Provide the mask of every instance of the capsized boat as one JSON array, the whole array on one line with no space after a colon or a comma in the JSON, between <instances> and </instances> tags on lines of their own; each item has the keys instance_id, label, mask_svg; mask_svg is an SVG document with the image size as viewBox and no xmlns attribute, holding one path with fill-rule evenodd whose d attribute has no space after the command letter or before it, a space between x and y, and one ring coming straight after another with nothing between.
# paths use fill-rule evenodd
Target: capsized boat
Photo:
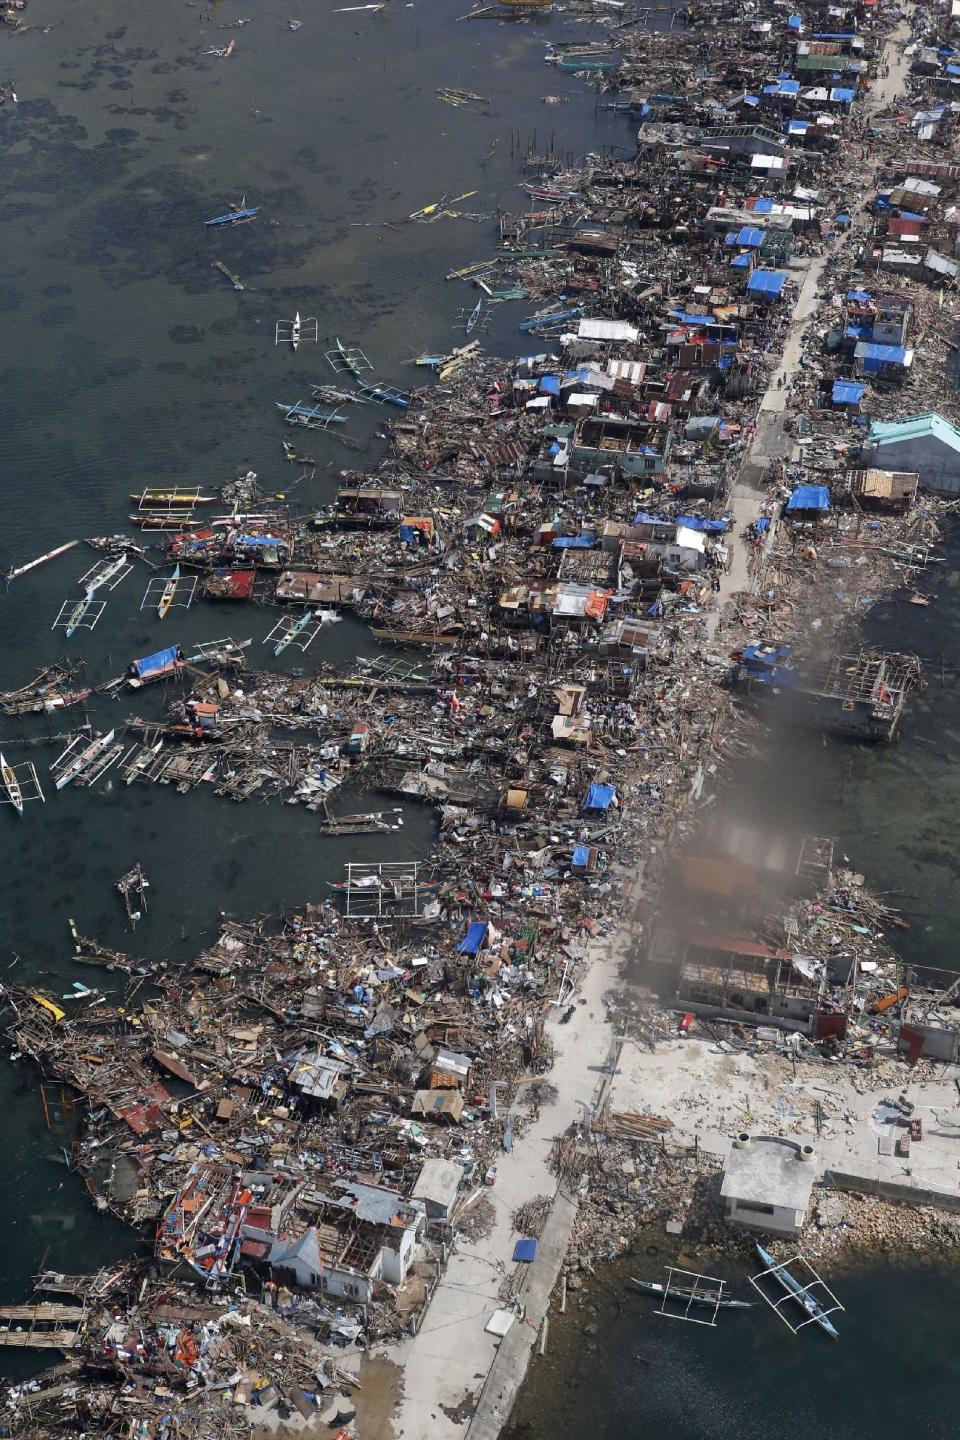
<instances>
[{"instance_id":1,"label":"capsized boat","mask_svg":"<svg viewBox=\"0 0 960 1440\"><path fill-rule=\"evenodd\" d=\"M158 603L158 615L161 620L167 616L174 600L178 583L180 578L180 567L178 563L170 577L165 584Z\"/></svg>"},{"instance_id":2,"label":"capsized boat","mask_svg":"<svg viewBox=\"0 0 960 1440\"><path fill-rule=\"evenodd\" d=\"M839 1333L819 1304L810 1296L805 1287L758 1242L754 1242L757 1254L773 1278L798 1301L810 1317L832 1338L839 1338Z\"/></svg>"},{"instance_id":3,"label":"capsized boat","mask_svg":"<svg viewBox=\"0 0 960 1440\"><path fill-rule=\"evenodd\" d=\"M22 819L24 812L24 807L22 791L14 770L7 762L4 756L0 751L0 782L6 792L7 798Z\"/></svg>"},{"instance_id":4,"label":"capsized boat","mask_svg":"<svg viewBox=\"0 0 960 1440\"><path fill-rule=\"evenodd\" d=\"M724 1309L741 1309L752 1308L751 1302L722 1297L722 1292L686 1286L666 1286L661 1283L631 1277L633 1285L645 1292L681 1301L707 1305Z\"/></svg>"}]
</instances>

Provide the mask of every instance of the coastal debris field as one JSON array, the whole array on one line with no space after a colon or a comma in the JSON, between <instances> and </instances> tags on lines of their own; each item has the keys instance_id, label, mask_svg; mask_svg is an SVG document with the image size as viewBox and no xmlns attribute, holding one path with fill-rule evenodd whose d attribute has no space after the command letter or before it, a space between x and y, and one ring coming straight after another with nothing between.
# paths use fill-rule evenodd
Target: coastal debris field
<instances>
[{"instance_id":1,"label":"coastal debris field","mask_svg":"<svg viewBox=\"0 0 960 1440\"><path fill-rule=\"evenodd\" d=\"M825 836L788 836L730 822L722 803L733 767L757 752L772 722L887 745L925 679L921 657L863 646L855 622L891 591L926 606L944 522L960 498L960 179L954 19L937 6L758 4L745 14L710 0L650 29L658 11L570 0L556 39L544 5L507 0L465 16L520 26L625 125L616 154L517 153L516 189L496 204L468 182L393 226L467 219L479 250L446 276L461 307L455 330L413 360L417 382L381 373L352 334L321 348L317 302L270 322L274 351L311 354L321 379L263 407L291 483L279 493L253 472L134 485L114 533L65 543L7 571L11 587L38 568L93 559L52 624L83 641L128 590L166 641L98 676L65 658L1 694L0 823L23 826L69 787L95 807L115 786L166 787L186 814L200 794L250 806L267 832L284 806L299 806L310 836L376 838L290 914L228 919L189 960L146 960L73 929L73 960L93 977L66 995L6 971L0 992L8 1044L95 1206L142 1240L135 1257L85 1274L38 1268L35 1297L0 1308L0 1346L65 1357L0 1397L0 1428L24 1436L203 1437L280 1432L492 1438L506 1421L534 1346L547 1347L547 1307L651 1222L742 1245L754 1229L830 1245L861 1205L860 1241L876 1236L876 1197L954 1212L958 981L902 962L892 941L901 922ZM804 1204L729 1195L762 1170L763 1144L788 1145ZM134 856L116 883L131 932L168 904ZM218 237L271 221L247 196L202 224ZM485 96L430 75L431 91L467 123ZM258 25L230 19L236 36L203 52L235 70ZM345 663L317 657L332 625L364 638ZM370 412L380 417L367 462L349 427ZM411 807L430 815L432 846L408 841ZM197 639L196 616L225 615L218 639ZM511 345L488 339L505 314L517 318ZM0 16L14 35L27 24L16 2ZM248 280L212 260L240 296Z\"/></svg>"}]
</instances>

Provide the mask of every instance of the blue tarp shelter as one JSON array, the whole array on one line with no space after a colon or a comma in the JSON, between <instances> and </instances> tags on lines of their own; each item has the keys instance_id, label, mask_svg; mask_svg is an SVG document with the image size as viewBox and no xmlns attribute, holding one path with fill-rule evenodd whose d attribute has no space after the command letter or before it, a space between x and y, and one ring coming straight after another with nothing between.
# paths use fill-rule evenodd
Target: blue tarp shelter
<instances>
[{"instance_id":1,"label":"blue tarp shelter","mask_svg":"<svg viewBox=\"0 0 960 1440\"><path fill-rule=\"evenodd\" d=\"M831 102L846 104L852 104L855 98L855 90L844 87L833 87L830 91L829 98Z\"/></svg>"},{"instance_id":2,"label":"blue tarp shelter","mask_svg":"<svg viewBox=\"0 0 960 1440\"><path fill-rule=\"evenodd\" d=\"M560 549L591 549L597 544L597 535L590 533L583 533L575 536L564 536L556 537L551 543L551 548Z\"/></svg>"},{"instance_id":3,"label":"blue tarp shelter","mask_svg":"<svg viewBox=\"0 0 960 1440\"><path fill-rule=\"evenodd\" d=\"M906 358L906 347L861 341L855 346L855 357L868 363L866 368L870 368L870 363L903 365Z\"/></svg>"},{"instance_id":4,"label":"blue tarp shelter","mask_svg":"<svg viewBox=\"0 0 960 1440\"><path fill-rule=\"evenodd\" d=\"M141 659L134 660L130 668L134 675L140 678L162 671L171 665L180 658L180 649L178 644L161 650Z\"/></svg>"},{"instance_id":5,"label":"blue tarp shelter","mask_svg":"<svg viewBox=\"0 0 960 1440\"><path fill-rule=\"evenodd\" d=\"M457 953L474 955L481 949L487 936L488 922L471 922L466 934L459 944Z\"/></svg>"},{"instance_id":6,"label":"blue tarp shelter","mask_svg":"<svg viewBox=\"0 0 960 1440\"><path fill-rule=\"evenodd\" d=\"M558 396L560 392L560 376L552 375L541 376L539 383L539 389L541 393Z\"/></svg>"},{"instance_id":7,"label":"blue tarp shelter","mask_svg":"<svg viewBox=\"0 0 960 1440\"><path fill-rule=\"evenodd\" d=\"M741 269L750 269L754 258L752 252L742 252L731 259L731 267Z\"/></svg>"},{"instance_id":8,"label":"blue tarp shelter","mask_svg":"<svg viewBox=\"0 0 960 1440\"><path fill-rule=\"evenodd\" d=\"M788 277L786 273L774 270L762 269L757 269L751 275L747 285L748 292L764 295L773 298L779 296Z\"/></svg>"},{"instance_id":9,"label":"blue tarp shelter","mask_svg":"<svg viewBox=\"0 0 960 1440\"><path fill-rule=\"evenodd\" d=\"M834 383L832 389L832 402L836 405L858 405L865 391L865 385L847 380L838 379Z\"/></svg>"},{"instance_id":10,"label":"blue tarp shelter","mask_svg":"<svg viewBox=\"0 0 960 1440\"><path fill-rule=\"evenodd\" d=\"M590 851L590 847L586 845L576 845L573 852L572 863L574 867L585 869L589 865Z\"/></svg>"},{"instance_id":11,"label":"blue tarp shelter","mask_svg":"<svg viewBox=\"0 0 960 1440\"><path fill-rule=\"evenodd\" d=\"M825 512L830 509L830 495L829 488L825 486L809 485L800 485L795 489L788 502L786 508L787 512L812 511Z\"/></svg>"},{"instance_id":12,"label":"blue tarp shelter","mask_svg":"<svg viewBox=\"0 0 960 1440\"><path fill-rule=\"evenodd\" d=\"M593 782L590 786L582 806L582 810L601 810L606 811L614 801L616 794L615 786Z\"/></svg>"},{"instance_id":13,"label":"blue tarp shelter","mask_svg":"<svg viewBox=\"0 0 960 1440\"><path fill-rule=\"evenodd\" d=\"M861 289L852 289L847 292L846 297L848 301L863 303L869 302L872 298L871 292Z\"/></svg>"}]
</instances>

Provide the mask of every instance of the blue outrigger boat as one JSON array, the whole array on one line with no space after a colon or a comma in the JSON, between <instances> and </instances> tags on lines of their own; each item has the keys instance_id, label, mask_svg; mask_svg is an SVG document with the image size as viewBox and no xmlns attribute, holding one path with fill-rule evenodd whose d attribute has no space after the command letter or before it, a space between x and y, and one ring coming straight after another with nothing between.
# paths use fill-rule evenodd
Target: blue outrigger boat
<instances>
[{"instance_id":1,"label":"blue outrigger boat","mask_svg":"<svg viewBox=\"0 0 960 1440\"><path fill-rule=\"evenodd\" d=\"M258 212L259 207L253 207L235 210L205 221L205 226L210 227L223 226L255 218Z\"/></svg>"},{"instance_id":2,"label":"blue outrigger boat","mask_svg":"<svg viewBox=\"0 0 960 1440\"><path fill-rule=\"evenodd\" d=\"M372 399L385 404L390 404L405 409L409 407L411 397L408 393L402 392L395 388L384 384L372 384L358 380L357 383L360 394L366 398Z\"/></svg>"},{"instance_id":3,"label":"blue outrigger boat","mask_svg":"<svg viewBox=\"0 0 960 1440\"><path fill-rule=\"evenodd\" d=\"M839 1338L839 1334L828 1315L809 1293L807 1289L790 1273L785 1264L779 1262L757 1241L755 1245L758 1256L767 1268L767 1272L791 1295L795 1298L807 1313L810 1319L815 1322L832 1338Z\"/></svg>"},{"instance_id":4,"label":"blue outrigger boat","mask_svg":"<svg viewBox=\"0 0 960 1440\"><path fill-rule=\"evenodd\" d=\"M521 332L529 333L571 320L582 317L584 313L584 307L578 306L565 309L536 315L522 321L518 327Z\"/></svg>"}]
</instances>

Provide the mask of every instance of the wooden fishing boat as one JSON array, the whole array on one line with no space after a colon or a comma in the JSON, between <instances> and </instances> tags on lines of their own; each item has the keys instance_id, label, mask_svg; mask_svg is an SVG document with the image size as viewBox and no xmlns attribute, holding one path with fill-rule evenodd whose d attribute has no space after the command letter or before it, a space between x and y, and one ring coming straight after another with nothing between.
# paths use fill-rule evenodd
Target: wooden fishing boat
<instances>
[{"instance_id":1,"label":"wooden fishing boat","mask_svg":"<svg viewBox=\"0 0 960 1440\"><path fill-rule=\"evenodd\" d=\"M472 333L480 319L483 301L479 299L476 305L466 321L465 332L468 335Z\"/></svg>"},{"instance_id":2,"label":"wooden fishing boat","mask_svg":"<svg viewBox=\"0 0 960 1440\"><path fill-rule=\"evenodd\" d=\"M249 207L235 210L208 220L203 223L208 227L217 227L251 220L256 217L259 207Z\"/></svg>"},{"instance_id":3,"label":"wooden fishing boat","mask_svg":"<svg viewBox=\"0 0 960 1440\"><path fill-rule=\"evenodd\" d=\"M0 751L0 781L9 801L22 819L24 812L24 807L22 791L14 770L7 762L4 756Z\"/></svg>"},{"instance_id":4,"label":"wooden fishing boat","mask_svg":"<svg viewBox=\"0 0 960 1440\"><path fill-rule=\"evenodd\" d=\"M718 1292L687 1286L666 1286L661 1283L631 1277L633 1285L644 1292L679 1301L683 1303L690 1302L723 1309L743 1309L752 1308L751 1302L725 1298Z\"/></svg>"},{"instance_id":5,"label":"wooden fishing boat","mask_svg":"<svg viewBox=\"0 0 960 1440\"><path fill-rule=\"evenodd\" d=\"M347 423L346 417L335 411L325 411L316 406L310 406L300 402L293 403L275 402L278 408L284 411L284 417L290 424L303 424L308 428Z\"/></svg>"},{"instance_id":6,"label":"wooden fishing boat","mask_svg":"<svg viewBox=\"0 0 960 1440\"><path fill-rule=\"evenodd\" d=\"M213 267L219 270L230 282L235 290L242 292L245 288L238 275L229 269L224 262L218 260L211 262Z\"/></svg>"},{"instance_id":7,"label":"wooden fishing boat","mask_svg":"<svg viewBox=\"0 0 960 1440\"><path fill-rule=\"evenodd\" d=\"M301 337L301 321L299 311L297 311L293 320L291 329L290 342L294 351L298 349Z\"/></svg>"},{"instance_id":8,"label":"wooden fishing boat","mask_svg":"<svg viewBox=\"0 0 960 1440\"><path fill-rule=\"evenodd\" d=\"M154 508L175 509L179 507L210 506L218 503L218 497L185 490L168 490L147 488L139 493L129 493L129 501L147 509Z\"/></svg>"},{"instance_id":9,"label":"wooden fishing boat","mask_svg":"<svg viewBox=\"0 0 960 1440\"><path fill-rule=\"evenodd\" d=\"M180 578L180 567L178 562L173 573L164 586L158 604L158 617L162 620L167 616L175 598L177 586Z\"/></svg>"},{"instance_id":10,"label":"wooden fishing boat","mask_svg":"<svg viewBox=\"0 0 960 1440\"><path fill-rule=\"evenodd\" d=\"M200 519L194 518L187 514L139 513L128 515L129 523L144 530L187 530L199 528L202 523Z\"/></svg>"},{"instance_id":11,"label":"wooden fishing boat","mask_svg":"<svg viewBox=\"0 0 960 1440\"><path fill-rule=\"evenodd\" d=\"M754 1244L758 1255L772 1277L790 1294L794 1297L812 1319L832 1338L839 1338L839 1333L819 1304L814 1300L805 1287L758 1242Z\"/></svg>"}]
</instances>

